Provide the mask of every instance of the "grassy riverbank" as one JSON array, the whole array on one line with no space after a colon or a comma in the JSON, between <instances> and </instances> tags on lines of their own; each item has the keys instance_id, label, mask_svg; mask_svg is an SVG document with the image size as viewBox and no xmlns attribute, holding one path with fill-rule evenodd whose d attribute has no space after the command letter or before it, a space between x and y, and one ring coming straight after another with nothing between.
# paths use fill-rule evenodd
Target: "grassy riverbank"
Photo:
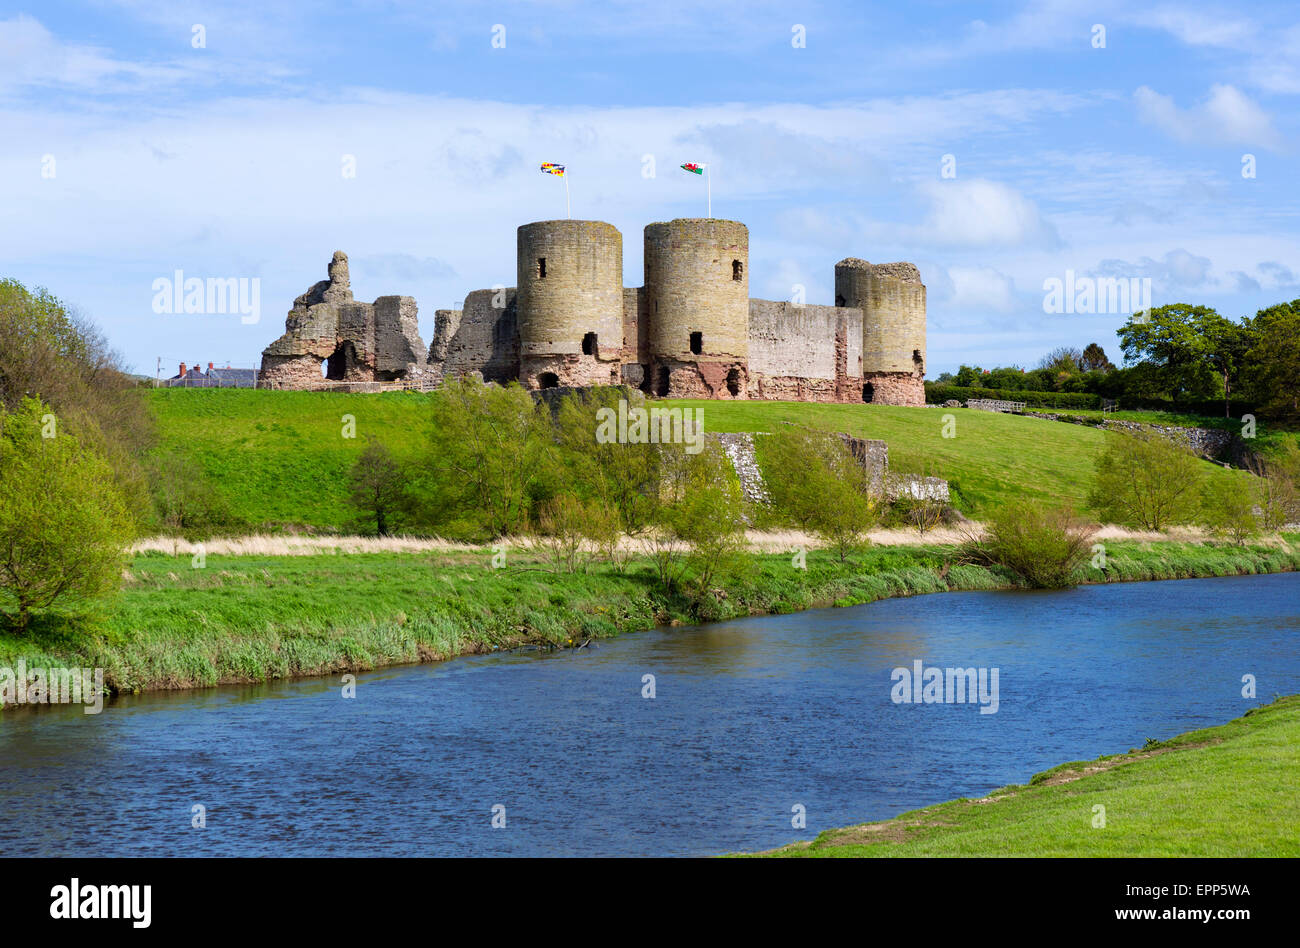
<instances>
[{"instance_id":1,"label":"grassy riverbank","mask_svg":"<svg viewBox=\"0 0 1300 948\"><path fill-rule=\"evenodd\" d=\"M1300 856L1300 796L1293 791L1300 762L1300 696L1289 696L1252 710L1227 724L1191 732L1124 754L1064 764L1034 776L1028 785L1001 788L982 800L958 800L902 814L890 821L828 831L810 843L800 843L763 855L884 857L893 856L1222 856ZM1104 807L1105 826L1094 825L1101 813Z\"/></svg>"},{"instance_id":2,"label":"grassy riverbank","mask_svg":"<svg viewBox=\"0 0 1300 948\"><path fill-rule=\"evenodd\" d=\"M209 556L201 569L188 557L145 552L132 559L121 595L100 616L75 622L42 617L24 639L0 632L0 666L14 667L21 658L31 667L88 666L104 668L106 684L115 691L182 688L364 670L533 644L555 648L666 624L857 604L884 598L934 592L1015 588L1015 578L1005 572L952 563L952 546L872 547L842 564L827 551L809 551L806 570L795 569L788 554L746 554L742 570L695 607L683 597L660 594L647 561L633 559L623 571L600 565L583 574L554 573L527 551L510 551L506 569L492 569L490 550L276 556ZM1243 547L1190 543L1107 542L1107 571L1085 568L1078 577L1085 582L1183 578L1300 570L1300 535L1291 534L1284 543Z\"/></svg>"}]
</instances>

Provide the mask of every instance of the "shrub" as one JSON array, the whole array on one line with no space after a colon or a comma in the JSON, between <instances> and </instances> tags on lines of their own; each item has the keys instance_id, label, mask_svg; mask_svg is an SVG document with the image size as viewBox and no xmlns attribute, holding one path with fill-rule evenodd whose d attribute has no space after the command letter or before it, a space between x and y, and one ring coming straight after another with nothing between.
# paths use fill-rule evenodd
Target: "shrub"
<instances>
[{"instance_id":1,"label":"shrub","mask_svg":"<svg viewBox=\"0 0 1300 948\"><path fill-rule=\"evenodd\" d=\"M878 523L880 502L871 492L870 473L854 455L845 440L836 434L804 428L793 428L770 437L764 444L764 478L774 512L791 523L814 533L844 561L849 552L864 545L866 533Z\"/></svg>"},{"instance_id":2,"label":"shrub","mask_svg":"<svg viewBox=\"0 0 1300 948\"><path fill-rule=\"evenodd\" d=\"M117 590L124 565L124 549L132 537L133 522L115 482L111 464L59 427L56 418L36 399L26 399L19 410L9 414L0 406L0 602L8 600L17 612L13 623L21 633L26 630L34 610L61 604L81 605Z\"/></svg>"},{"instance_id":3,"label":"shrub","mask_svg":"<svg viewBox=\"0 0 1300 948\"><path fill-rule=\"evenodd\" d=\"M1187 445L1151 431L1130 434L1118 434L1109 439L1098 458L1094 483L1088 502L1102 518L1111 522L1152 530L1162 530L1171 525L1190 522L1195 516L1202 474L1201 463Z\"/></svg>"},{"instance_id":4,"label":"shrub","mask_svg":"<svg viewBox=\"0 0 1300 948\"><path fill-rule=\"evenodd\" d=\"M1226 478L1218 478L1208 483L1202 497L1202 521L1219 535L1228 537L1239 545L1243 545L1246 539L1260 532L1260 519L1255 512L1259 502L1258 484L1250 474L1241 474Z\"/></svg>"},{"instance_id":5,"label":"shrub","mask_svg":"<svg viewBox=\"0 0 1300 948\"><path fill-rule=\"evenodd\" d=\"M598 500L584 501L571 494L560 494L547 501L542 508L538 524L538 544L548 556L556 570L572 573L584 571L595 554L617 564L617 547L620 534L618 512Z\"/></svg>"},{"instance_id":6,"label":"shrub","mask_svg":"<svg viewBox=\"0 0 1300 948\"><path fill-rule=\"evenodd\" d=\"M1068 507L1050 507L1034 501L1022 500L1000 508L989 517L982 537L971 537L963 545L959 555L959 562L984 566L1001 566L1015 573L1031 587L1056 589L1069 587L1076 582L1075 574L1088 554L1095 527L1082 519Z\"/></svg>"}]
</instances>

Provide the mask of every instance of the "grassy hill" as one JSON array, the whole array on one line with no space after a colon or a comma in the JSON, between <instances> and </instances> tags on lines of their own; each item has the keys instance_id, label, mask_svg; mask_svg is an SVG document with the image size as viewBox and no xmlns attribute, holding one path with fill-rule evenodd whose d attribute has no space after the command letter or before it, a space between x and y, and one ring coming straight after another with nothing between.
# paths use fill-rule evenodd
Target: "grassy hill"
<instances>
[{"instance_id":1,"label":"grassy hill","mask_svg":"<svg viewBox=\"0 0 1300 948\"><path fill-rule=\"evenodd\" d=\"M371 433L384 441L398 458L414 456L427 436L430 395L412 392L365 394L247 390L160 389L149 392L167 451L180 452L203 470L212 488L253 525L302 525L320 529L346 529L353 516L346 499L345 475ZM957 505L974 518L1018 495L1069 500L1082 507L1090 486L1094 458L1109 434L1093 428L1025 417L955 409L749 401L727 402L666 401L666 405L701 405L705 431L778 431L783 421L808 424L888 442L892 470L913 473L930 473L947 478L958 491ZM943 438L943 416L951 412L956 420L955 437ZM343 438L344 415L355 418L356 438ZM1218 466L1205 463L1210 477L1230 476Z\"/></svg>"},{"instance_id":2,"label":"grassy hill","mask_svg":"<svg viewBox=\"0 0 1300 948\"><path fill-rule=\"evenodd\" d=\"M226 499L234 511L254 525L303 525L323 529L344 529L356 514L347 503L346 475L372 434L384 442L398 459L411 456L428 437L428 394L410 392L367 394L221 389L153 389L148 395L159 423L163 450L180 453L204 472L212 490ZM345 414L355 419L355 438L343 438Z\"/></svg>"}]
</instances>

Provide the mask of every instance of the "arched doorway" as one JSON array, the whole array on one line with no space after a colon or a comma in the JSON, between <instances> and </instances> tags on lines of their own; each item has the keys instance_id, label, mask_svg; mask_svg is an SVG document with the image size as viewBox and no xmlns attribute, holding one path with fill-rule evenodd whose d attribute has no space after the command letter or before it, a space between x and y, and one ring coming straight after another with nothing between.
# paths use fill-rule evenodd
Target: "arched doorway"
<instances>
[{"instance_id":1,"label":"arched doorway","mask_svg":"<svg viewBox=\"0 0 1300 948\"><path fill-rule=\"evenodd\" d=\"M354 344L350 341L344 341L326 361L325 379L339 381L346 380L359 363Z\"/></svg>"},{"instance_id":2,"label":"arched doorway","mask_svg":"<svg viewBox=\"0 0 1300 948\"><path fill-rule=\"evenodd\" d=\"M539 388L546 389L551 388L555 388L559 386L559 379L557 374L552 372L543 372L538 377L538 382Z\"/></svg>"}]
</instances>

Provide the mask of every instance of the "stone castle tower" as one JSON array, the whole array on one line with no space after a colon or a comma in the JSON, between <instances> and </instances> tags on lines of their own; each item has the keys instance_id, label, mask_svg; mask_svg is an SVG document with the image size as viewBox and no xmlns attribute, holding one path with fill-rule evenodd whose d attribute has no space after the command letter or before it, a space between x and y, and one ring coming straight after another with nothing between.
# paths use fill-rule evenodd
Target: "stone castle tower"
<instances>
[{"instance_id":1,"label":"stone castle tower","mask_svg":"<svg viewBox=\"0 0 1300 948\"><path fill-rule=\"evenodd\" d=\"M926 340L926 288L912 263L873 264L849 257L835 265L835 306L752 299L749 295L749 233L743 222L688 218L649 224L644 229L644 285L623 287L621 233L610 223L558 219L525 224L517 229L516 286L472 291L459 310L437 310L433 341L426 357L416 329L414 299L383 296L370 305L353 302L347 281L346 256L336 253L329 278L298 299L286 322L286 333L263 353L263 376L269 383L297 388L409 379L436 386L444 377L475 374L487 381L518 381L528 389L624 383L656 396L923 405Z\"/></svg>"},{"instance_id":2,"label":"stone castle tower","mask_svg":"<svg viewBox=\"0 0 1300 948\"><path fill-rule=\"evenodd\" d=\"M925 405L925 396L923 384L926 346L926 289L915 266L905 262L873 265L859 258L846 258L835 265L835 285L836 305L859 308L863 315L862 369L864 401L897 405Z\"/></svg>"},{"instance_id":3,"label":"stone castle tower","mask_svg":"<svg viewBox=\"0 0 1300 948\"><path fill-rule=\"evenodd\" d=\"M654 394L681 397L743 397L747 387L749 335L748 228L739 222L714 219L677 219L670 222L649 224L644 231L644 281L650 389Z\"/></svg>"},{"instance_id":4,"label":"stone castle tower","mask_svg":"<svg viewBox=\"0 0 1300 948\"><path fill-rule=\"evenodd\" d=\"M518 228L516 305L518 313L519 379L528 389L565 385L617 384L621 379L623 320L622 235L612 225L598 221L558 220L532 223Z\"/></svg>"}]
</instances>

